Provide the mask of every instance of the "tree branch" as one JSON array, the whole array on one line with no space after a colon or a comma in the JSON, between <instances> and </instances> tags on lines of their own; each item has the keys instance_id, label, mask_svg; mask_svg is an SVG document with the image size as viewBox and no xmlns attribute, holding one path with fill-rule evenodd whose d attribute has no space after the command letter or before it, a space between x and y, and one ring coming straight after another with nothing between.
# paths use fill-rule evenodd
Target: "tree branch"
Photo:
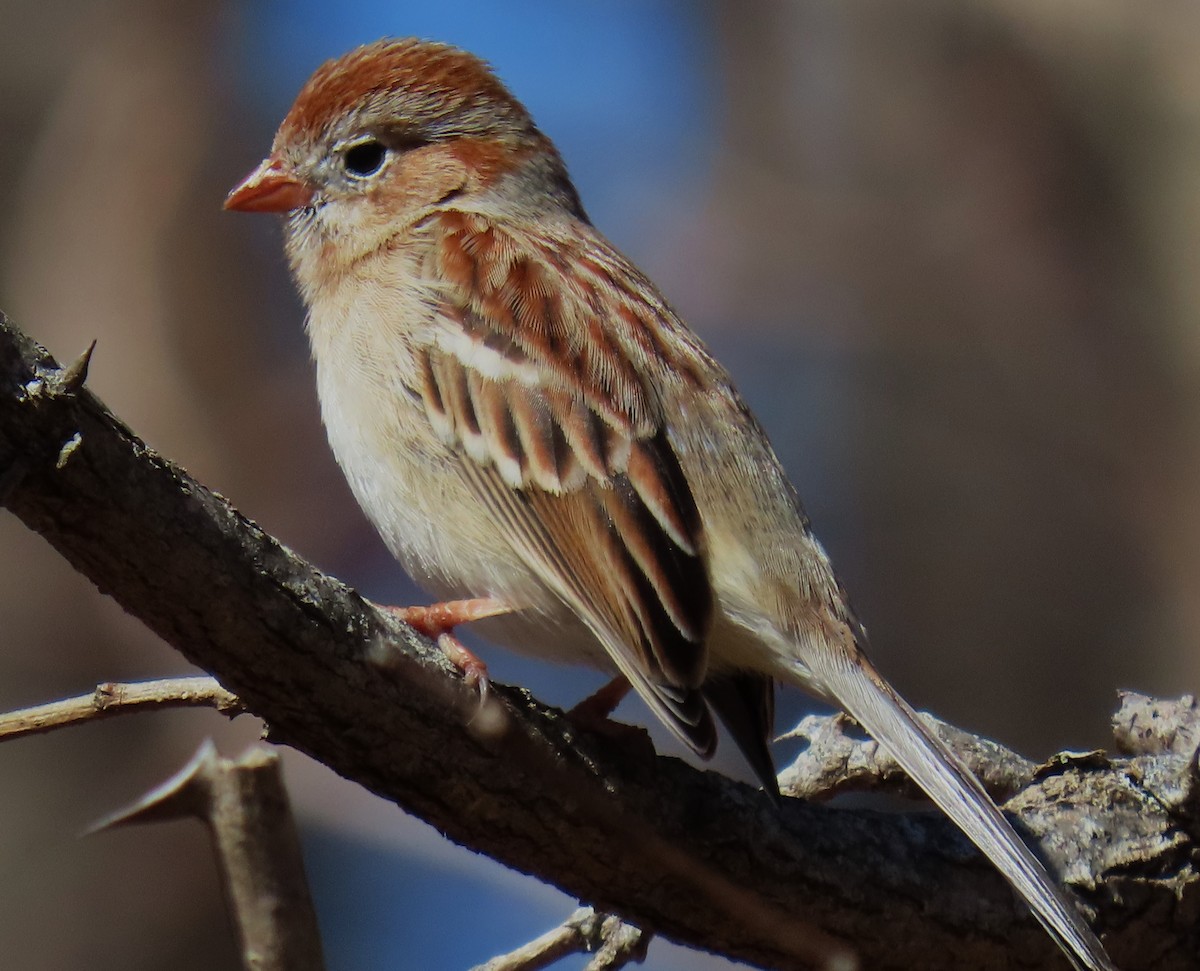
<instances>
[{"instance_id":1,"label":"tree branch","mask_svg":"<svg viewBox=\"0 0 1200 971\"><path fill-rule=\"evenodd\" d=\"M57 366L43 350L0 319L0 481L8 486L2 502L110 595L198 665L213 674L268 724L272 740L292 745L432 824L458 842L539 877L650 932L762 965L797 968L841 953L799 924L802 918L857 948L866 968L1062 968L1057 950L995 873L944 818L933 812L894 814L816 806L789 798L781 809L746 786L629 744L585 734L522 691L497 685L486 713L438 650L281 546L218 497L146 447L86 391L59 387ZM1118 760L1064 757L1044 769L1007 807L1058 869L1095 908L1113 958L1126 970L1197 968L1196 798L1191 756L1166 754Z\"/></svg>"},{"instance_id":2,"label":"tree branch","mask_svg":"<svg viewBox=\"0 0 1200 971\"><path fill-rule=\"evenodd\" d=\"M0 714L0 740L48 732L59 728L90 721L102 720L116 715L161 708L210 707L231 717L244 711L235 695L223 688L214 678L199 676L161 679L138 683L121 683L107 682L100 684L89 694Z\"/></svg>"}]
</instances>

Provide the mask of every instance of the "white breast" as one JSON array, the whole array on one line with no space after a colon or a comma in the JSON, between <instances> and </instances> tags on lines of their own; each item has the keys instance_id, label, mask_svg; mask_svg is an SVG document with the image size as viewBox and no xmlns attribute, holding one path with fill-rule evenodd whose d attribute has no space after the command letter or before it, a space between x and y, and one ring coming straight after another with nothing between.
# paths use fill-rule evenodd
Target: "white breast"
<instances>
[{"instance_id":1,"label":"white breast","mask_svg":"<svg viewBox=\"0 0 1200 971\"><path fill-rule=\"evenodd\" d=\"M515 649L545 657L604 660L603 651L517 552L459 472L462 459L436 436L420 397L420 374L416 350L433 340L438 326L433 288L414 285L414 275L392 276L392 285L351 280L311 304L308 328L316 365L321 410L331 447L361 507L410 576L440 598L494 597L522 609L528 616L488 622L486 634Z\"/></svg>"}]
</instances>

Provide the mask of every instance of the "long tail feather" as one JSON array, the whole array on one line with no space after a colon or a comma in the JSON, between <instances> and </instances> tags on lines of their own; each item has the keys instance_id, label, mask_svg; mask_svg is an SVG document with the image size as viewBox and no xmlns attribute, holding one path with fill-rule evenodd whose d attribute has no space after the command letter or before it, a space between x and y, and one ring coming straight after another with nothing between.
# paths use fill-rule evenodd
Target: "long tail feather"
<instances>
[{"instance_id":1,"label":"long tail feather","mask_svg":"<svg viewBox=\"0 0 1200 971\"><path fill-rule=\"evenodd\" d=\"M989 859L1021 895L1042 924L1080 971L1117 971L1095 934L1083 919L1072 900L1055 882L999 811L979 782L856 649L848 655L840 651L819 652L821 660L812 668L832 696L881 744L942 811L946 813Z\"/></svg>"},{"instance_id":2,"label":"long tail feather","mask_svg":"<svg viewBox=\"0 0 1200 971\"><path fill-rule=\"evenodd\" d=\"M769 677L748 672L740 672L709 677L703 688L704 697L721 719L732 738L772 799L778 803L781 799L775 766L768 745L774 733L774 683Z\"/></svg>"}]
</instances>

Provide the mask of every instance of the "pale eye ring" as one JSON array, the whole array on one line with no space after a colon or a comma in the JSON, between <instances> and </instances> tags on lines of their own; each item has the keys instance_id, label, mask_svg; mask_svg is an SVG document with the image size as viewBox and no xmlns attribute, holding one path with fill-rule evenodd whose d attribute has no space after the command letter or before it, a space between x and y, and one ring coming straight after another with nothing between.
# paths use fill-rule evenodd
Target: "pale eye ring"
<instances>
[{"instance_id":1,"label":"pale eye ring","mask_svg":"<svg viewBox=\"0 0 1200 971\"><path fill-rule=\"evenodd\" d=\"M368 178L378 173L388 158L388 148L375 138L368 138L345 147L341 153L342 167L351 178L362 179Z\"/></svg>"}]
</instances>

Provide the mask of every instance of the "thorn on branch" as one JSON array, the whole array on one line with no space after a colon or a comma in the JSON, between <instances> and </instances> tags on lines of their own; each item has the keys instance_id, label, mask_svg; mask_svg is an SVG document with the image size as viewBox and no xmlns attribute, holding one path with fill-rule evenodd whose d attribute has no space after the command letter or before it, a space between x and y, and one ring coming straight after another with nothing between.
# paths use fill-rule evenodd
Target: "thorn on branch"
<instances>
[{"instance_id":1,"label":"thorn on branch","mask_svg":"<svg viewBox=\"0 0 1200 971\"><path fill-rule=\"evenodd\" d=\"M30 400L42 397L67 396L77 393L86 381L91 358L97 343L94 339L83 353L66 367L48 366L40 362L33 366L34 378L25 384L24 389ZM51 366L56 363L50 360Z\"/></svg>"},{"instance_id":2,"label":"thorn on branch","mask_svg":"<svg viewBox=\"0 0 1200 971\"><path fill-rule=\"evenodd\" d=\"M61 369L54 375L52 380L54 393L63 394L74 394L83 386L86 380L91 358L98 341L93 340L81 355L66 367Z\"/></svg>"},{"instance_id":3,"label":"thorn on branch","mask_svg":"<svg viewBox=\"0 0 1200 971\"><path fill-rule=\"evenodd\" d=\"M35 377L24 384L25 400L36 401L42 399L74 395L82 388L86 380L90 363L97 341L93 340L74 362L65 367L35 365L33 369ZM0 503L4 502L24 477L28 469L28 461L18 457L0 475ZM55 462L56 469L61 471L82 443L82 434L75 430L60 447Z\"/></svg>"},{"instance_id":4,"label":"thorn on branch","mask_svg":"<svg viewBox=\"0 0 1200 971\"><path fill-rule=\"evenodd\" d=\"M219 757L211 740L206 740L182 770L135 802L99 821L87 832L94 833L122 826L194 817L203 821L211 834L231 916L237 928L246 971L323 971L324 965L316 918L304 871L300 845L276 752L254 747L236 761Z\"/></svg>"}]
</instances>

